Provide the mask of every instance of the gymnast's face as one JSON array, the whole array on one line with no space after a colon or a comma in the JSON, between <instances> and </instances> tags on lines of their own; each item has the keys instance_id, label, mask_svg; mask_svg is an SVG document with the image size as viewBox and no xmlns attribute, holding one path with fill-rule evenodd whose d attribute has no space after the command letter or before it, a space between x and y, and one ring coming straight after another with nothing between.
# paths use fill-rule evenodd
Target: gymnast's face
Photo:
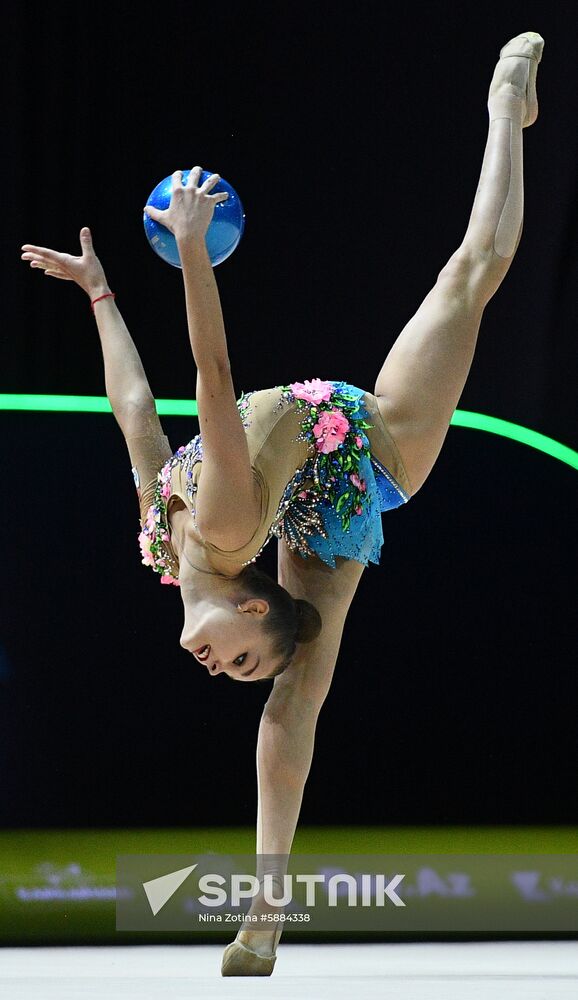
<instances>
[{"instance_id":1,"label":"gymnast's face","mask_svg":"<svg viewBox=\"0 0 578 1000\"><path fill-rule=\"evenodd\" d=\"M269 611L268 601L258 598L252 598L237 602L232 599L192 601L183 593L183 600L185 611L185 621L179 644L190 653L213 676L223 673L237 681L250 681L263 679L274 670L275 666L268 638L263 635L262 626L263 620Z\"/></svg>"}]
</instances>

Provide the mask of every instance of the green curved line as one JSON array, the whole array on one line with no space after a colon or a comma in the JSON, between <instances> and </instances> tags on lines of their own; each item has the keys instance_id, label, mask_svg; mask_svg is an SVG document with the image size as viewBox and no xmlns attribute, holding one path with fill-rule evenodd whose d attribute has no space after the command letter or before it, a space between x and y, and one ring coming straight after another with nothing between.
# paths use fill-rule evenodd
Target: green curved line
<instances>
[{"instance_id":1,"label":"green curved line","mask_svg":"<svg viewBox=\"0 0 578 1000\"><path fill-rule=\"evenodd\" d=\"M531 429L493 416L457 409L453 414L450 425L485 431L505 437L526 445L542 452L569 465L573 468L578 469L578 452L554 439Z\"/></svg>"},{"instance_id":2,"label":"green curved line","mask_svg":"<svg viewBox=\"0 0 578 1000\"><path fill-rule=\"evenodd\" d=\"M450 421L451 425L492 433L511 439L540 451L578 470L578 452L556 440L526 427L496 417L464 410L456 409ZM9 410L112 413L108 397L88 396L30 394L7 394L0 394L0 410ZM156 405L159 416L198 416L196 400L156 399Z\"/></svg>"},{"instance_id":3,"label":"green curved line","mask_svg":"<svg viewBox=\"0 0 578 1000\"><path fill-rule=\"evenodd\" d=\"M0 394L0 410L20 410L35 411L113 413L112 408L107 396L90 396L35 394ZM198 416L196 400L156 399L156 407L159 415L172 416Z\"/></svg>"}]
</instances>

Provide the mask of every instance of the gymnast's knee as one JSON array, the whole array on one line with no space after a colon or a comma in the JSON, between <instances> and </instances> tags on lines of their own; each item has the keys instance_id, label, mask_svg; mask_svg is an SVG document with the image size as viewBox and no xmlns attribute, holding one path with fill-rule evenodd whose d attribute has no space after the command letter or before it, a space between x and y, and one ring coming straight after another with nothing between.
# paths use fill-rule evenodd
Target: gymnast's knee
<instances>
[{"instance_id":1,"label":"gymnast's knee","mask_svg":"<svg viewBox=\"0 0 578 1000\"><path fill-rule=\"evenodd\" d=\"M438 275L437 284L447 295L457 300L467 308L481 311L494 294L505 276L511 261L500 257L492 249L484 250L463 243L450 258Z\"/></svg>"}]
</instances>

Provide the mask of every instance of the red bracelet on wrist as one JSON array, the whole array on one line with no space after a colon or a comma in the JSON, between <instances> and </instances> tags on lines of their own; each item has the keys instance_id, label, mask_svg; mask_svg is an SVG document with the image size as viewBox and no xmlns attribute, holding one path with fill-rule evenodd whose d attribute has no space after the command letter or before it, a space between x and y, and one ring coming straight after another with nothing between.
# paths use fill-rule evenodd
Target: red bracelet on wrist
<instances>
[{"instance_id":1,"label":"red bracelet on wrist","mask_svg":"<svg viewBox=\"0 0 578 1000\"><path fill-rule=\"evenodd\" d=\"M114 292L110 292L102 295L98 297L91 301L91 308L94 313L94 307L95 303L99 301L108 297L112 297L113 299L116 297Z\"/></svg>"}]
</instances>

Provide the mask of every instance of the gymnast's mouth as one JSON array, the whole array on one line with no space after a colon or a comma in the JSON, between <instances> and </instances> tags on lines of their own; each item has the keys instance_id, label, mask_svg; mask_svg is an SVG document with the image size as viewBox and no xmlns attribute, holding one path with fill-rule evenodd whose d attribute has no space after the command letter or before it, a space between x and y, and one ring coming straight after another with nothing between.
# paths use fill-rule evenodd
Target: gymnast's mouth
<instances>
[{"instance_id":1,"label":"gymnast's mouth","mask_svg":"<svg viewBox=\"0 0 578 1000\"><path fill-rule=\"evenodd\" d=\"M193 651L194 655L202 662L204 662L209 658L211 648L209 644L207 644Z\"/></svg>"}]
</instances>

